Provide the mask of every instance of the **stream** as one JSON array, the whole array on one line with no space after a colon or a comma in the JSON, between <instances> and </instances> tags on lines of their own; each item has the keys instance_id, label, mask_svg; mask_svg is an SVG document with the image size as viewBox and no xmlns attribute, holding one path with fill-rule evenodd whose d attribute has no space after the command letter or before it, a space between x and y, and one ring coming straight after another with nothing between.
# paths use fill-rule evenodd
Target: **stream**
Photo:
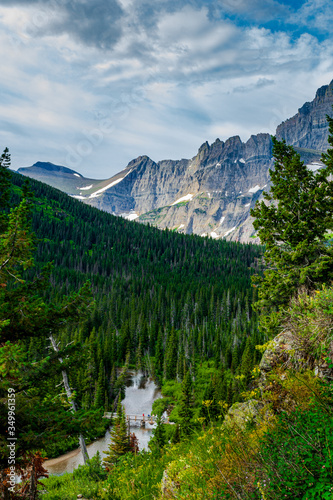
<instances>
[{"instance_id":1,"label":"stream","mask_svg":"<svg viewBox=\"0 0 333 500\"><path fill-rule=\"evenodd\" d=\"M162 396L152 379L145 380L141 372L130 372L125 394L125 399L121 402L125 408L126 414L148 415L152 413L152 405L155 400ZM43 465L51 475L60 475L66 472L73 472L73 470L83 463L82 455L79 448L54 459L47 460ZM151 436L154 425L150 425L147 421L145 428L140 428L139 421L136 426L131 426L131 432L134 432L138 439L139 443L139 450L148 449L148 443ZM110 443L110 432L108 430L103 438L99 439L87 446L89 457L91 458L99 451L103 459L103 451L107 450Z\"/></svg>"}]
</instances>

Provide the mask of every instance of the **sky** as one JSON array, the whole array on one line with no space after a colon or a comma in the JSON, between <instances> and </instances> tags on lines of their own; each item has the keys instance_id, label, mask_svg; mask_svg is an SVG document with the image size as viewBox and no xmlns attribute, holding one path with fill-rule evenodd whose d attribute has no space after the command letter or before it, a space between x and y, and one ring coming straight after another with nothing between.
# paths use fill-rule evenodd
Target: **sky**
<instances>
[{"instance_id":1,"label":"sky","mask_svg":"<svg viewBox=\"0 0 333 500\"><path fill-rule=\"evenodd\" d=\"M108 178L120 171L134 158L145 154L154 160L192 158L202 143L239 135L244 142L253 134L263 132L274 133L278 124L295 114L304 102L313 100L318 87L329 84L333 77L333 2L329 0L286 1L273 0L1 0L0 5L0 129L1 149L8 147L12 155L12 168L29 166L38 161L47 161L68 167L90 178Z\"/></svg>"}]
</instances>

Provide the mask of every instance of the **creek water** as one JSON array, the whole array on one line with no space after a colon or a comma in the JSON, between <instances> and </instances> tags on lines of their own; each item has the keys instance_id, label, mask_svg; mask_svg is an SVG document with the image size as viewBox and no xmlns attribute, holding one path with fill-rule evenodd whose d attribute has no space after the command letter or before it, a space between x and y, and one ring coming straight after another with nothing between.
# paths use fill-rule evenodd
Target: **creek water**
<instances>
[{"instance_id":1,"label":"creek water","mask_svg":"<svg viewBox=\"0 0 333 500\"><path fill-rule=\"evenodd\" d=\"M130 372L129 375L125 394L125 398L122 402L125 409L126 414L147 415L152 413L152 404L157 398L161 397L161 393L157 388L153 380L144 378L141 372ZM51 475L60 475L66 472L73 472L73 470L83 463L83 460L80 448L54 459L47 460L43 465ZM139 450L148 449L148 443L151 436L154 425L150 425L147 421L145 428L140 428L139 422L134 426L131 425L131 432L134 432L138 439L139 443ZM110 443L110 431L108 430L103 438L99 439L87 446L89 457L91 458L99 451L103 459L103 451L107 451Z\"/></svg>"}]
</instances>

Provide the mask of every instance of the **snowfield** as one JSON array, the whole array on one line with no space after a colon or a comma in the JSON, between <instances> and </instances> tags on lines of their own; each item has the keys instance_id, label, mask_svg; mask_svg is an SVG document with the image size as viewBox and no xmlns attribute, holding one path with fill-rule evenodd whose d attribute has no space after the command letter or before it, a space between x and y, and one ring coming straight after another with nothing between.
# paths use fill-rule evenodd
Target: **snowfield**
<instances>
[{"instance_id":1,"label":"snowfield","mask_svg":"<svg viewBox=\"0 0 333 500\"><path fill-rule=\"evenodd\" d=\"M188 194L178 199L173 203L170 205L172 206L184 201L188 201L192 200L192 199L194 195L195 194Z\"/></svg>"},{"instance_id":2,"label":"snowfield","mask_svg":"<svg viewBox=\"0 0 333 500\"><path fill-rule=\"evenodd\" d=\"M232 228L225 233L224 236L225 237L230 234L230 233L236 229L236 227L234 227Z\"/></svg>"},{"instance_id":3,"label":"snowfield","mask_svg":"<svg viewBox=\"0 0 333 500\"><path fill-rule=\"evenodd\" d=\"M253 187L248 190L248 192L252 193L256 193L257 191L261 189L259 185L257 185Z\"/></svg>"},{"instance_id":4,"label":"snowfield","mask_svg":"<svg viewBox=\"0 0 333 500\"><path fill-rule=\"evenodd\" d=\"M101 194L106 190L117 184L123 180L125 178L123 177L114 181L102 188L95 192L91 194L89 198L93 198L100 195Z\"/></svg>"}]
</instances>

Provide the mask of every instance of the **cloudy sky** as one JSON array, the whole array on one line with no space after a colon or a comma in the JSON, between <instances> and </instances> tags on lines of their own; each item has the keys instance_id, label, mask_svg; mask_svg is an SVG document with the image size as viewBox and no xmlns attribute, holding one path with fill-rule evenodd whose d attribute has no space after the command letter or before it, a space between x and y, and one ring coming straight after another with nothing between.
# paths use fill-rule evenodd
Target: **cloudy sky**
<instances>
[{"instance_id":1,"label":"cloudy sky","mask_svg":"<svg viewBox=\"0 0 333 500\"><path fill-rule=\"evenodd\" d=\"M0 0L0 46L2 66L0 74L0 125L1 149L8 145L12 154L12 168L31 165L37 161L49 161L70 167L88 177L107 178L124 168L131 159L146 154L154 160L191 158L203 142L238 135L245 141L253 134L264 132L273 133L280 122L293 115L304 102L312 100L318 87L329 83L333 78L333 8L331 0L215 0Z\"/></svg>"}]
</instances>

